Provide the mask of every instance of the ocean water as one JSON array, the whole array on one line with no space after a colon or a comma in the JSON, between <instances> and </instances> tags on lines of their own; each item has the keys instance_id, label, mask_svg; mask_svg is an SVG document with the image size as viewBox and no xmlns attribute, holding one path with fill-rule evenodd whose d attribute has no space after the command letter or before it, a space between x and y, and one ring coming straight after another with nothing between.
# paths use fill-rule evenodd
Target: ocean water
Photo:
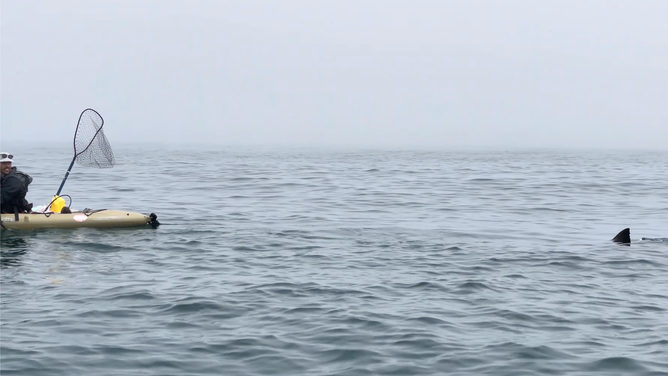
<instances>
[{"instance_id":1,"label":"ocean water","mask_svg":"<svg viewBox=\"0 0 668 376\"><path fill-rule=\"evenodd\" d=\"M118 165L104 171L75 165L62 193L71 196L73 208L114 208L157 214L162 224L158 229L92 229L3 232L0 277L0 371L7 375L668 375L668 152L597 151L446 151L330 150L143 146L114 147ZM72 156L66 145L13 150L17 166L35 178L28 197L34 204L46 204L57 189ZM631 227L632 246L616 245L609 240L624 227Z\"/></svg>"}]
</instances>

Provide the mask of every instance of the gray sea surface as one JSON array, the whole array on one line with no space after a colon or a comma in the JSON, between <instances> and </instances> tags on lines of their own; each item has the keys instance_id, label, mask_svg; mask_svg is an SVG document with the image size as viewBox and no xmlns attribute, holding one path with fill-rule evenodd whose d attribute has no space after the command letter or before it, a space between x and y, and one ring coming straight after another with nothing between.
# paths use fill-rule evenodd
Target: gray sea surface
<instances>
[{"instance_id":1,"label":"gray sea surface","mask_svg":"<svg viewBox=\"0 0 668 376\"><path fill-rule=\"evenodd\" d=\"M63 191L74 209L122 209L159 215L160 228L3 231L0 283L0 368L2 375L582 375L668 375L668 153L631 151L426 151L277 149L139 145L114 146L118 165L112 169L94 169L75 165ZM36 205L50 202L73 156L69 145L21 146L14 150L16 165L35 179L27 197ZM613 244L609 239L628 226L634 242L629 246Z\"/></svg>"}]
</instances>

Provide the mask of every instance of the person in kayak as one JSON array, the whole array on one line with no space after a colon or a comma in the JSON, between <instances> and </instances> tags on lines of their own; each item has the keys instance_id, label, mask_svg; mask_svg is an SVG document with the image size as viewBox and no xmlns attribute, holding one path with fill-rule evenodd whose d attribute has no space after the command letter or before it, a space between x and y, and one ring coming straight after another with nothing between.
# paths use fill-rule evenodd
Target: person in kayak
<instances>
[{"instance_id":1,"label":"person in kayak","mask_svg":"<svg viewBox=\"0 0 668 376\"><path fill-rule=\"evenodd\" d=\"M5 213L20 213L31 212L33 204L28 202L25 197L28 191L28 187L33 179L28 175L18 170L12 166L13 160L13 155L2 152L0 155L0 170L1 174L0 187L1 194L0 205L0 212Z\"/></svg>"}]
</instances>

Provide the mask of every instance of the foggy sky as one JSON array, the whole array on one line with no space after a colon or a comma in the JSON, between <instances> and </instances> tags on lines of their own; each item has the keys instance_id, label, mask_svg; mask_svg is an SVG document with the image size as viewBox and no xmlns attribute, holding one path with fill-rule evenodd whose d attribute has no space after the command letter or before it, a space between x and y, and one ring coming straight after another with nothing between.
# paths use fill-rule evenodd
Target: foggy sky
<instances>
[{"instance_id":1,"label":"foggy sky","mask_svg":"<svg viewBox=\"0 0 668 376\"><path fill-rule=\"evenodd\" d=\"M105 133L111 142L208 143L224 145L266 145L470 148L627 148L668 150L668 1L563 0L555 1L469 0L399 1L377 0L146 0L58 1L2 0L1 5L1 141L3 151L19 140L70 142L80 113L87 107L95 108L105 118Z\"/></svg>"}]
</instances>

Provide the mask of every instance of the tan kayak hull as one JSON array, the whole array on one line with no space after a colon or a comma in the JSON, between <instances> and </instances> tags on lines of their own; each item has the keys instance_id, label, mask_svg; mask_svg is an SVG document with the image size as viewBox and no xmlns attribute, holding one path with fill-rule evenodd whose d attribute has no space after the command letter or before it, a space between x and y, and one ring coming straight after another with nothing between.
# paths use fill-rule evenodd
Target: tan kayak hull
<instances>
[{"instance_id":1,"label":"tan kayak hull","mask_svg":"<svg viewBox=\"0 0 668 376\"><path fill-rule=\"evenodd\" d=\"M58 213L48 214L35 213L27 214L19 214L19 220L15 221L15 214L1 214L2 224L8 229L20 229L27 230L53 228L106 228L129 227L147 225L151 220L149 216L143 214L119 210L103 210L90 213L77 212L69 214L62 214Z\"/></svg>"}]
</instances>

